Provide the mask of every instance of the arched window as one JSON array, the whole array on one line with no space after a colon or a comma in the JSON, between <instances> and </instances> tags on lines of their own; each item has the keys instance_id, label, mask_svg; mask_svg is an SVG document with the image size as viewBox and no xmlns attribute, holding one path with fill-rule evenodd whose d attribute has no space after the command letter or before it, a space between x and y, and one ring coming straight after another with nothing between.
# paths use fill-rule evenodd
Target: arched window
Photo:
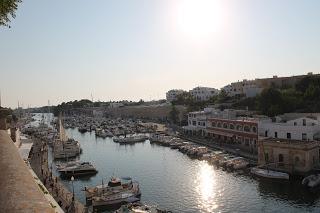
<instances>
[{"instance_id":1,"label":"arched window","mask_svg":"<svg viewBox=\"0 0 320 213\"><path fill-rule=\"evenodd\" d=\"M237 127L236 127L238 131L242 131L242 126L241 125L237 125Z\"/></svg>"},{"instance_id":2,"label":"arched window","mask_svg":"<svg viewBox=\"0 0 320 213\"><path fill-rule=\"evenodd\" d=\"M223 123L223 128L228 128L228 124L227 123Z\"/></svg>"},{"instance_id":3,"label":"arched window","mask_svg":"<svg viewBox=\"0 0 320 213\"><path fill-rule=\"evenodd\" d=\"M244 131L246 132L250 132L250 127L248 126L244 126Z\"/></svg>"},{"instance_id":4,"label":"arched window","mask_svg":"<svg viewBox=\"0 0 320 213\"><path fill-rule=\"evenodd\" d=\"M221 128L221 123L219 121L217 124L217 127Z\"/></svg>"},{"instance_id":5,"label":"arched window","mask_svg":"<svg viewBox=\"0 0 320 213\"><path fill-rule=\"evenodd\" d=\"M216 123L214 122L211 123L212 127L216 127Z\"/></svg>"},{"instance_id":6,"label":"arched window","mask_svg":"<svg viewBox=\"0 0 320 213\"><path fill-rule=\"evenodd\" d=\"M253 125L252 130L255 134L257 131L256 127L254 126Z\"/></svg>"},{"instance_id":7,"label":"arched window","mask_svg":"<svg viewBox=\"0 0 320 213\"><path fill-rule=\"evenodd\" d=\"M230 124L229 127L230 129L234 129L234 125L232 124Z\"/></svg>"}]
</instances>

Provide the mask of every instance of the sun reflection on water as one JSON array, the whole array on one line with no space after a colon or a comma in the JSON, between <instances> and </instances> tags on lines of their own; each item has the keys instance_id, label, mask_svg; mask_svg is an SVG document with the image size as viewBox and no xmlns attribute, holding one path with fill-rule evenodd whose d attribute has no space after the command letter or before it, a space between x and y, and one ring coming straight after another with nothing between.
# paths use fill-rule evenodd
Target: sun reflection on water
<instances>
[{"instance_id":1,"label":"sun reflection on water","mask_svg":"<svg viewBox=\"0 0 320 213\"><path fill-rule=\"evenodd\" d=\"M199 170L195 181L196 189L199 195L198 202L198 206L202 211L203 212L213 212L217 211L218 205L215 200L216 196L218 196L219 193L216 188L216 177L214 168L206 162L202 161L199 166Z\"/></svg>"}]
</instances>

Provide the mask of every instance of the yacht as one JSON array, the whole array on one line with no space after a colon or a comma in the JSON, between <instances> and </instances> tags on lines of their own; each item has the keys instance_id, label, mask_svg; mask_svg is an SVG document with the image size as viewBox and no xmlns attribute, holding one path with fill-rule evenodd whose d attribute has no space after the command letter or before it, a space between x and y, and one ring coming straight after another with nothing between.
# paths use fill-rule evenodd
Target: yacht
<instances>
[{"instance_id":1,"label":"yacht","mask_svg":"<svg viewBox=\"0 0 320 213\"><path fill-rule=\"evenodd\" d=\"M139 183L135 181L131 180L133 179L129 177L118 178L112 177L106 185L102 183L103 184L93 187L85 187L84 192L85 190L85 195L87 203L91 202L93 198L104 194L109 194L113 192L123 192L132 193L135 197L139 197L141 194L139 187ZM98 200L97 198L96 201Z\"/></svg>"},{"instance_id":2,"label":"yacht","mask_svg":"<svg viewBox=\"0 0 320 213\"><path fill-rule=\"evenodd\" d=\"M98 172L93 165L89 162L70 162L65 165L60 165L57 169L62 176L68 177L73 176L77 176L92 175L97 173Z\"/></svg>"}]
</instances>

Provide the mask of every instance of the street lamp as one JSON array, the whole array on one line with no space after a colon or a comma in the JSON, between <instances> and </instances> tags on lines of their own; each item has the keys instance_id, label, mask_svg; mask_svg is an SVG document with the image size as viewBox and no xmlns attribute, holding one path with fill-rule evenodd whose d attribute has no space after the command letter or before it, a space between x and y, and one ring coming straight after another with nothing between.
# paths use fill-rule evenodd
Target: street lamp
<instances>
[{"instance_id":1,"label":"street lamp","mask_svg":"<svg viewBox=\"0 0 320 213\"><path fill-rule=\"evenodd\" d=\"M72 201L74 201L74 187L73 180L74 182L74 177L72 175L71 179L72 185L72 192L73 196L72 197Z\"/></svg>"}]
</instances>

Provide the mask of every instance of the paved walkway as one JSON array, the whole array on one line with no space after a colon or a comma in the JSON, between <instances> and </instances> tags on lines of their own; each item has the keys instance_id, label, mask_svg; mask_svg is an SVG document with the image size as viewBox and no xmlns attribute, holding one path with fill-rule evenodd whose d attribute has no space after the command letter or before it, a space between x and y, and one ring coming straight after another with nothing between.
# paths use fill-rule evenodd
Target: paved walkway
<instances>
[{"instance_id":1,"label":"paved walkway","mask_svg":"<svg viewBox=\"0 0 320 213\"><path fill-rule=\"evenodd\" d=\"M83 204L76 200L74 200L73 194L61 183L60 178L53 175L48 166L48 148L45 143L38 139L33 139L34 142L30 164L32 168L37 175L50 193L65 212L76 213L85 213L89 211Z\"/></svg>"}]
</instances>

